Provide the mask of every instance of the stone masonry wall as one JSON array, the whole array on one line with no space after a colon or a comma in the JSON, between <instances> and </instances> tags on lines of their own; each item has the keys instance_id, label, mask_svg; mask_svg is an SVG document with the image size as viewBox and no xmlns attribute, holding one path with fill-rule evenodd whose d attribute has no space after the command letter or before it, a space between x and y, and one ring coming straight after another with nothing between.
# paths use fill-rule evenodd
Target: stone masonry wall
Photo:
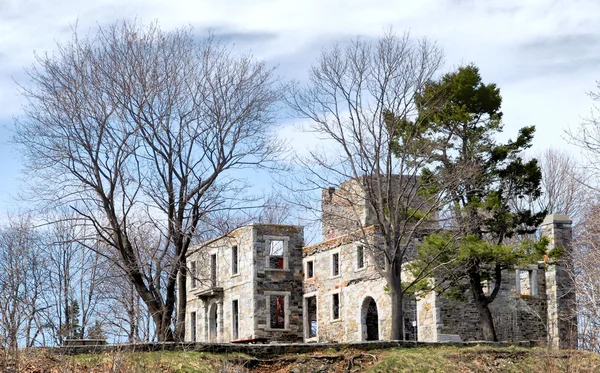
<instances>
[{"instance_id":1,"label":"stone masonry wall","mask_svg":"<svg viewBox=\"0 0 600 373\"><path fill-rule=\"evenodd\" d=\"M196 277L198 284L195 288L190 287L192 280L188 277L187 321L191 322L191 313L196 312L196 341L207 342L228 342L235 339L233 333L233 301L238 301L239 323L237 339L266 338L271 341L286 342L302 342L302 264L303 228L294 226L270 225L254 224L237 229L229 235L210 242L193 250L187 259L189 269L195 260L197 269ZM275 295L287 295L286 329L282 330L269 328L267 324L269 311L267 305L268 296ZM287 269L281 270L268 268L269 240L281 238L286 240L286 255ZM217 266L216 287L210 281L210 256L217 254ZM214 322L210 312L215 304L217 308L217 339L211 339L211 326ZM236 244L238 248L238 274L232 273L232 248ZM186 324L186 340L191 341L191 327Z\"/></svg>"},{"instance_id":2,"label":"stone masonry wall","mask_svg":"<svg viewBox=\"0 0 600 373\"><path fill-rule=\"evenodd\" d=\"M546 273L548 309L548 342L552 348L576 348L578 343L577 330L577 314L574 282L568 271L572 265L571 255L572 245L572 235L571 220L565 215L554 214L547 216L542 224L542 235L548 237L550 241L548 250L555 248L560 248L564 250L563 256L555 263L549 263Z\"/></svg>"},{"instance_id":3,"label":"stone masonry wall","mask_svg":"<svg viewBox=\"0 0 600 373\"><path fill-rule=\"evenodd\" d=\"M217 304L217 340L212 342L228 342L233 340L232 319L232 303L234 299L238 301L239 322L238 339L251 338L254 333L254 319L255 315L252 298L247 295L254 293L254 273L249 269L253 259L253 230L250 225L236 230L226 237L210 242L206 245L195 249L188 257L187 261L189 269L191 261L196 261L198 284L196 288L191 288L191 279L188 275L187 284L188 297L187 302L187 324L191 321L190 314L196 311L197 323L197 342L211 342L209 336L209 312L212 305ZM198 298L197 294L208 290L213 286L210 282L210 257L213 253L217 255L217 275L216 287L224 290L212 296ZM232 274L232 248L236 244L238 248L238 274ZM186 341L192 341L189 325L186 329Z\"/></svg>"},{"instance_id":4,"label":"stone masonry wall","mask_svg":"<svg viewBox=\"0 0 600 373\"><path fill-rule=\"evenodd\" d=\"M303 307L302 284L303 275L302 268L303 227L293 226L271 225L254 225L255 233L255 257L253 262L256 281L255 290L253 294L255 315L255 336L268 338L273 341L284 342L298 342L303 340L302 305ZM268 323L269 319L268 298L277 295L285 295L287 306L286 324L285 329L271 329ZM274 269L268 267L268 258L270 247L269 239L283 238L287 240L286 254L287 268L283 269Z\"/></svg>"},{"instance_id":5,"label":"stone masonry wall","mask_svg":"<svg viewBox=\"0 0 600 373\"><path fill-rule=\"evenodd\" d=\"M390 298L385 289L385 280L381 277L372 264L372 258L365 252L365 266L361 269L357 268L357 246L355 242L339 245L334 242L328 246L327 242L314 250L305 250L304 265L305 269L308 261L312 261L314 268L314 277L304 280L304 297L317 296L317 318L318 330L317 337L311 340L317 342L344 342L365 340L361 319L365 301L369 296L376 301L379 321L379 339L390 339L390 321L391 314ZM332 320L332 300L334 292L339 294L340 310L340 316L338 320ZM339 254L340 262L340 273L337 277L332 275L332 257L334 253Z\"/></svg>"},{"instance_id":6,"label":"stone masonry wall","mask_svg":"<svg viewBox=\"0 0 600 373\"><path fill-rule=\"evenodd\" d=\"M304 279L304 297L317 297L317 320L318 330L316 338L308 338L308 330L305 331L305 340L313 342L339 342L362 341L367 339L366 320L366 313L368 304L371 298L376 302L378 317L378 332L380 340L391 339L391 298L389 293L386 289L386 281L374 267L374 256L364 247L364 268L358 268L358 246L361 246L358 236L346 235L315 245L304 248L304 257L303 262L305 275L308 261L313 263L314 277ZM408 298L405 303L405 315L408 320L407 324L408 340L415 340L412 322L415 312L415 302ZM333 297L335 293L339 294L340 310L340 316L338 320L333 320L332 307ZM339 254L340 266L340 272L338 276L333 275L333 254Z\"/></svg>"},{"instance_id":7,"label":"stone masonry wall","mask_svg":"<svg viewBox=\"0 0 600 373\"><path fill-rule=\"evenodd\" d=\"M501 289L495 300L489 306L493 317L498 340L514 342L525 340L544 340L546 333L546 299L544 270L535 265L522 269L537 277L537 295L521 294L516 290L517 283L515 270L503 270ZM458 301L441 296L437 296L435 300L435 312L426 316L431 319L434 313L438 314L437 332L441 334L458 334L463 341L483 340L483 334L479 325L480 319L470 294L467 294L467 301ZM426 337L435 337L435 332L431 331ZM436 341L423 336L422 341ZM427 301L432 304L431 299Z\"/></svg>"},{"instance_id":8,"label":"stone masonry wall","mask_svg":"<svg viewBox=\"0 0 600 373\"><path fill-rule=\"evenodd\" d=\"M322 235L324 240L330 239L353 232L366 224L366 210L364 193L357 180L352 179L341 184L338 189L333 187L322 190Z\"/></svg>"}]
</instances>

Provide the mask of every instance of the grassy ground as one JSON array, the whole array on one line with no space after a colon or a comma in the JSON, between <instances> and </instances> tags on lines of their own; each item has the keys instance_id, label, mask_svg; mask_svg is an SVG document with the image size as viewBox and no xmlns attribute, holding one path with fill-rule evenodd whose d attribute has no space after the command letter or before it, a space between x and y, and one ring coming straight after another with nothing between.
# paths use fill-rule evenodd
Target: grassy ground
<instances>
[{"instance_id":1,"label":"grassy ground","mask_svg":"<svg viewBox=\"0 0 600 373\"><path fill-rule=\"evenodd\" d=\"M310 354L292 354L263 359L258 359L239 354L233 355L225 355L194 352L170 352L110 353L94 355L59 356L40 350L25 352L17 358L0 358L0 372L43 372L52 373L73 372L115 373L136 372L145 373L162 372L166 373L221 372L289 372L294 373L335 372L437 372L441 373L468 372L529 372L542 373L567 372L571 373L586 372L600 372L600 355L582 352L549 351L541 348L531 349L512 347L459 347L445 346L441 347L395 349L365 352L356 350L334 351L326 351Z\"/></svg>"}]
</instances>

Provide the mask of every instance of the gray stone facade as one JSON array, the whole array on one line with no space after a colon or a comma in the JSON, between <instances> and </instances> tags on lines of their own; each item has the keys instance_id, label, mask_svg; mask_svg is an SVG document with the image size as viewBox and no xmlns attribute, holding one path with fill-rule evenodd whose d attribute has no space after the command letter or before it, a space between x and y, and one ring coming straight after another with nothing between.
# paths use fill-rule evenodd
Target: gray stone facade
<instances>
[{"instance_id":1,"label":"gray stone facade","mask_svg":"<svg viewBox=\"0 0 600 373\"><path fill-rule=\"evenodd\" d=\"M187 258L187 265L189 273L187 287L186 341L209 342L219 343L257 338L272 340L292 342L302 341L302 262L303 228L295 226L271 225L254 224L237 229L228 236L218 238L191 251ZM272 243L278 251L276 255L270 255ZM237 263L233 260L235 256L237 250Z\"/></svg>"},{"instance_id":2,"label":"gray stone facade","mask_svg":"<svg viewBox=\"0 0 600 373\"><path fill-rule=\"evenodd\" d=\"M571 234L571 222L565 215L549 215L544 221L541 227L542 234L550 239L549 251L557 245L565 250L565 255L555 264L546 261L528 266L503 271L501 289L495 300L490 305L498 340L512 342L532 340L548 343L552 348L568 348L576 346L577 332L575 296L570 278L565 270L570 264ZM431 293L419 300L417 305L418 323L418 341L441 341L445 335L458 335L462 341L482 340L483 334L479 327L479 316L470 297L466 302L459 302Z\"/></svg>"},{"instance_id":3,"label":"gray stone facade","mask_svg":"<svg viewBox=\"0 0 600 373\"><path fill-rule=\"evenodd\" d=\"M391 299L385 280L376 268L374 261L378 254L367 249L376 245L378 236L374 227L366 225L370 212L360 200L360 191L355 182L348 182L343 190L327 189L323 191L323 233L327 240L318 244L304 247L303 227L255 224L238 229L228 236L219 238L191 251L187 259L189 271L195 270L195 276L188 276L188 296L186 341L219 343L260 338L273 342L355 342L373 340L389 340L391 335ZM490 306L499 340L511 342L534 340L559 348L573 347L577 330L574 297L565 268L569 265L571 238L570 220L564 216L550 215L544 222L541 233L549 237L552 247L562 247L567 254L558 263L544 262L504 271L500 292ZM479 316L472 301L459 302L432 292L417 299L408 297L405 301L405 339L424 342L481 340L484 336L479 326ZM234 246L238 257L237 274L233 266ZM335 218L346 214L347 219Z\"/></svg>"}]
</instances>

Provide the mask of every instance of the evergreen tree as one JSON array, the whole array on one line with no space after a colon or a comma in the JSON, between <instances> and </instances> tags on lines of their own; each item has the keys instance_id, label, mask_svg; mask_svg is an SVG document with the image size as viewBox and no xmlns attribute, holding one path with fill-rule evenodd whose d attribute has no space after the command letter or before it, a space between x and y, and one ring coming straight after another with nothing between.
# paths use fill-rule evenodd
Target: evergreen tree
<instances>
[{"instance_id":1,"label":"evergreen tree","mask_svg":"<svg viewBox=\"0 0 600 373\"><path fill-rule=\"evenodd\" d=\"M510 202L525 197L534 199L540 196L541 171L535 159L524 161L521 156L523 151L530 147L535 129L533 126L521 128L516 139L501 143L496 140L503 129L500 92L496 84L483 84L477 67L469 65L443 76L439 81L429 83L419 98L419 113L433 130L433 135L438 145L433 166L424 170L422 178L430 185L437 185L445 190L447 203L441 213L447 217L446 230L442 233L429 235L419 249L418 258L412 265L414 273L421 273L425 266L437 267L436 278L435 289L463 298L469 289L479 315L484 338L491 341L497 340L492 317L488 306L499 293L503 270L520 263L529 263L539 259L545 254L546 240L534 241L522 239L523 235L533 233L544 218L546 212L533 213L530 209L517 208ZM491 292L484 291L484 284L488 281L493 284Z\"/></svg>"}]
</instances>

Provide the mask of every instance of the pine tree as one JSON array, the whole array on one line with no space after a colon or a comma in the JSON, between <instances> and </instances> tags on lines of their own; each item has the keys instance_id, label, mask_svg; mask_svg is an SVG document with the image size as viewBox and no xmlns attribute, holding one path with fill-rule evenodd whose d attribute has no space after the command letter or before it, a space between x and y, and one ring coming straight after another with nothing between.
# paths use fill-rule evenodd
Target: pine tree
<instances>
[{"instance_id":1,"label":"pine tree","mask_svg":"<svg viewBox=\"0 0 600 373\"><path fill-rule=\"evenodd\" d=\"M436 185L444 189L447 202L441 212L448 217L446 232L428 236L419 249L418 258L412 265L413 271L418 272L433 261L438 268L436 272L436 291L446 290L452 296L464 298L469 289L480 318L482 331L486 340L497 341L496 332L488 305L495 299L500 289L502 271L519 263L530 263L541 258L545 252L546 242L521 239L523 235L534 233L545 215L545 211L535 213L525 208L518 208L511 202L525 197L535 199L540 196L541 171L535 159L524 161L521 156L523 151L531 146L535 127L521 127L516 139L501 143L496 140L503 129L500 90L495 84L483 84L477 67L468 65L429 84L419 98L419 114L428 122L438 146L435 154L436 164L424 170L422 178L430 185ZM486 280L494 284L491 292L485 293L483 284Z\"/></svg>"}]
</instances>

